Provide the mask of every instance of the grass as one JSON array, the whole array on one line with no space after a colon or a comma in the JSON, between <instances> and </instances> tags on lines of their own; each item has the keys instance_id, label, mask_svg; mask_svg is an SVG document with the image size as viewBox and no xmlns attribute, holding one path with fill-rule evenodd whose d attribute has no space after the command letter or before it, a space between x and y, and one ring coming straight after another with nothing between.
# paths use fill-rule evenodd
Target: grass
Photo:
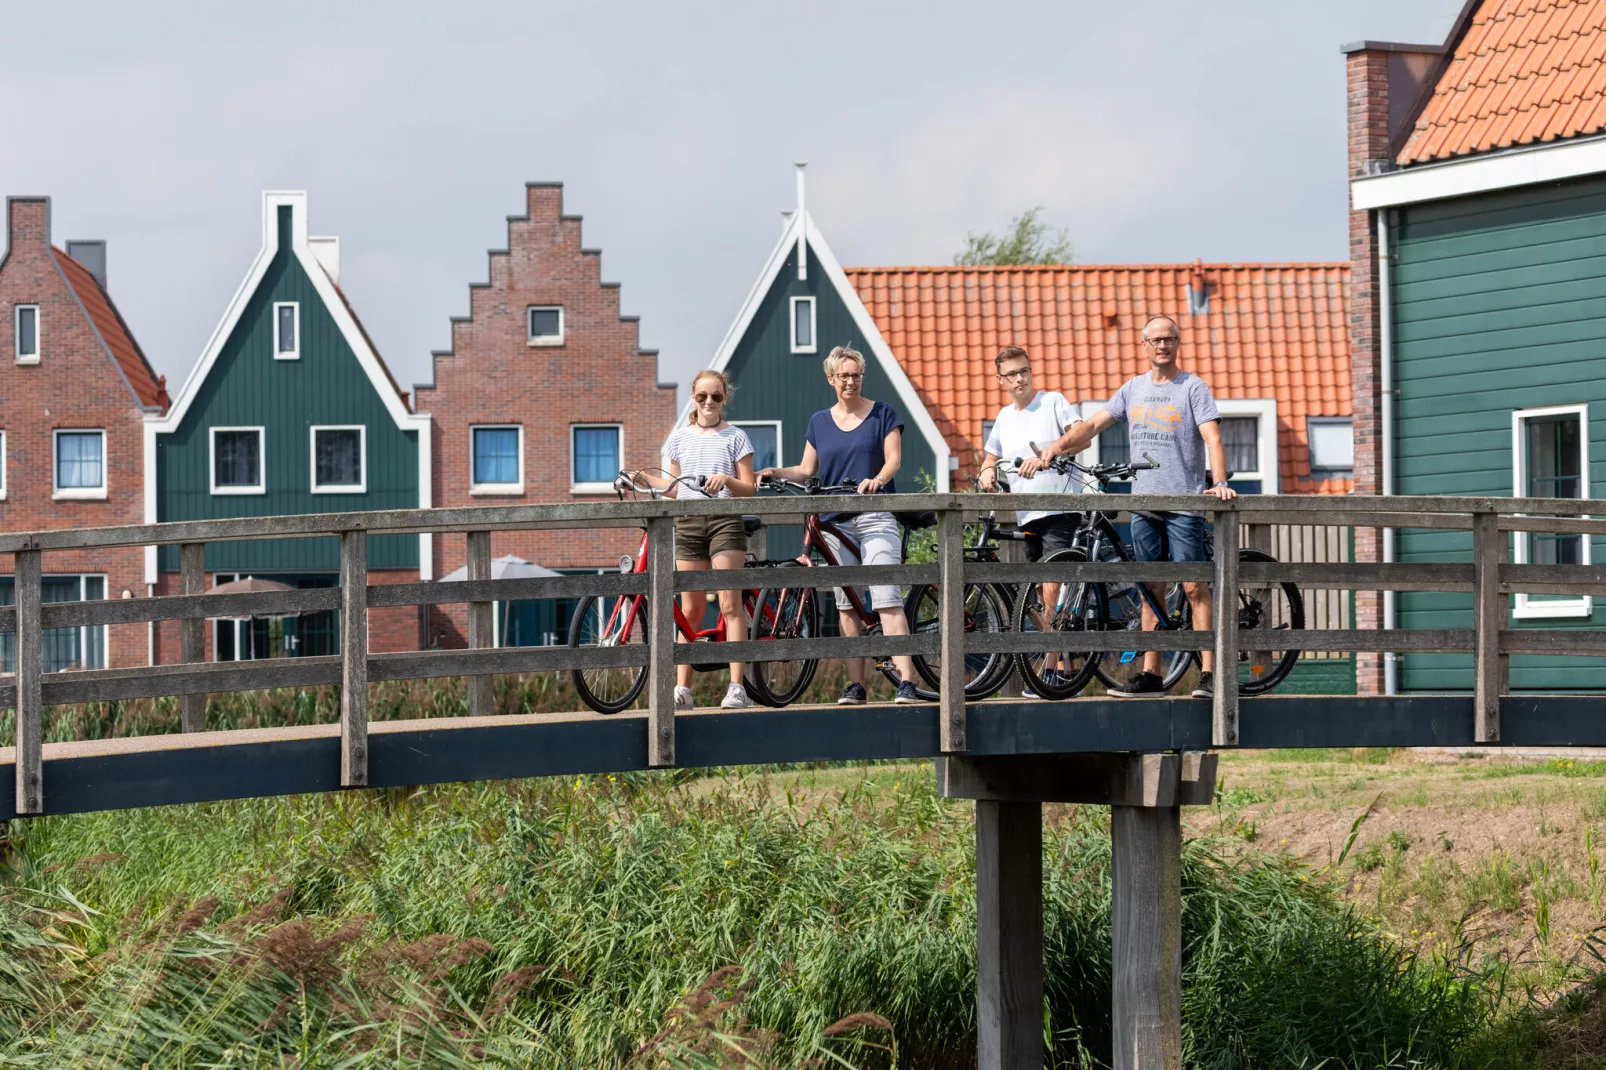
<instances>
[{"instance_id":1,"label":"grass","mask_svg":"<svg viewBox=\"0 0 1606 1070\"><path fill-rule=\"evenodd\" d=\"M936 797L929 767L882 765L732 777L659 774L348 793L34 820L10 825L10 878L0 903L0 1065L181 1067L517 1066L521 1067L838 1066L966 1067L974 1065L974 858L969 806ZM1185 1027L1190 1067L1460 1066L1496 1019L1503 966L1407 948L1341 899L1342 886L1299 863L1213 837L1189 839L1184 853ZM1045 1023L1057 1066L1105 1066L1109 1058L1109 854L1106 810L1050 807L1045 835Z\"/></svg>"}]
</instances>

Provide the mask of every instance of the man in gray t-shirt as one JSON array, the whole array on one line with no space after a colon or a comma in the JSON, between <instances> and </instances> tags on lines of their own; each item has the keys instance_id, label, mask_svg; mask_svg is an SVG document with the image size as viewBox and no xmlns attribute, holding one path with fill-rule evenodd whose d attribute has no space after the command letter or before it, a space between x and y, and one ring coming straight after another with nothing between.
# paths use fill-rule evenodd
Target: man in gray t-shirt
<instances>
[{"instance_id":1,"label":"man in gray t-shirt","mask_svg":"<svg viewBox=\"0 0 1606 1070\"><path fill-rule=\"evenodd\" d=\"M1134 473L1135 494L1207 494L1225 501L1237 496L1225 480L1226 458L1219 427L1220 415L1205 381L1179 367L1180 331L1177 322L1159 315L1146 322L1141 337L1152 369L1126 382L1096 415L1071 429L1037 458L1024 461L1019 472L1028 476L1060 455L1075 455L1115 423L1127 423L1131 458L1153 457L1159 467ZM1204 561L1204 521L1200 512L1159 513L1160 522L1134 513L1131 525L1134 555L1139 560L1160 560L1165 550L1172 561ZM1142 670L1131 682L1109 690L1116 697L1154 696L1163 693L1160 651L1144 653ZM1208 583L1185 583L1195 629L1211 628L1211 597ZM1209 697L1213 688L1211 652L1201 652L1203 673L1193 696ZM1143 608L1143 628L1151 631L1159 624L1146 603ZM1149 584L1159 603L1164 603L1164 584Z\"/></svg>"}]
</instances>

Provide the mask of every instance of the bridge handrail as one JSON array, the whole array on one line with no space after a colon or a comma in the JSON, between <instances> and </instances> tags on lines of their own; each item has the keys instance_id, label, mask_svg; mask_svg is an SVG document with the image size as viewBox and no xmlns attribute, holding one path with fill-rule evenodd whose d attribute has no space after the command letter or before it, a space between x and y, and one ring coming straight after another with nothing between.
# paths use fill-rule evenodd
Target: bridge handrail
<instances>
[{"instance_id":1,"label":"bridge handrail","mask_svg":"<svg viewBox=\"0 0 1606 1070\"><path fill-rule=\"evenodd\" d=\"M16 605L0 608L0 632L16 633L17 674L0 678L0 708L17 708L17 813L42 813L42 717L44 705L182 695L186 730L203 728L206 693L341 683L342 784L367 784L367 683L464 675L483 685L493 674L647 664L650 763L675 765L673 665L706 660L707 651L671 641L674 593L755 584L751 571L674 572L672 526L679 516L755 514L777 522L800 516L797 498L750 498L608 502L338 513L0 534L0 552L15 555ZM1475 739L1498 741L1500 698L1512 652L1606 656L1606 636L1596 632L1507 628L1509 594L1606 594L1606 566L1506 563L1507 531L1606 534L1606 502L1572 499L1246 496L1225 503L1204 496L1034 495L1033 508L1200 511L1212 514L1218 553L1215 562L976 563L963 560L963 521L982 509L971 494L902 494L811 498L810 511L933 511L939 515L937 563L793 570L786 579L793 586L938 583L940 634L733 642L720 659L756 661L914 653L942 655L942 751L965 753L964 653L1060 650L1066 641L1054 635L964 633L964 583L1207 581L1226 591L1246 581L1358 590L1433 590L1473 592L1475 628L1431 631L1301 630L1300 650L1472 652L1475 664ZM1244 522L1330 522L1341 518L1357 526L1472 529L1472 563L1239 562L1240 527ZM491 648L490 603L588 594L649 595L648 643L613 649ZM648 573L489 579L490 530L644 525L654 557ZM183 595L46 604L41 601L42 555L55 550L179 544ZM204 546L209 542L332 536L340 540L341 584L336 588L224 595L204 593ZM201 649L205 619L329 610L341 610L341 654L273 662L206 663ZM177 665L42 674L43 632L52 628L136 623L180 619L183 661ZM371 585L367 581L368 535L468 532L469 580ZM371 655L366 648L369 608L461 602L470 604L471 649ZM1088 633L1077 644L1093 650L1212 650L1223 666L1238 663L1238 628L1206 632ZM1238 742L1237 673L1218 674L1213 702L1213 742L1220 747ZM470 690L475 713L488 712L489 687Z\"/></svg>"}]
</instances>

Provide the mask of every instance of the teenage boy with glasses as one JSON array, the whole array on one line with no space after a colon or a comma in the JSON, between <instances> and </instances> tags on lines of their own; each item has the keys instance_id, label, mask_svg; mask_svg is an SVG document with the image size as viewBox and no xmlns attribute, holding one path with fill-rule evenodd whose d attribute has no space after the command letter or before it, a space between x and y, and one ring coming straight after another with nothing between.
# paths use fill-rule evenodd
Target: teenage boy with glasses
<instances>
[{"instance_id":1,"label":"teenage boy with glasses","mask_svg":"<svg viewBox=\"0 0 1606 1070\"><path fill-rule=\"evenodd\" d=\"M1207 487L1208 472L1226 475L1226 455L1220 432L1220 415L1208 386L1197 376L1179 368L1180 330L1177 322L1166 316L1155 316L1144 325L1141 339L1151 370L1127 381L1100 411L1021 466L1023 472L1035 471L1059 455L1080 452L1102 432L1120 422L1127 422L1131 456L1153 455L1160 467L1134 473L1133 493L1161 495L1204 494L1228 501L1237 495L1223 478ZM1160 513L1171 561L1203 561L1204 521L1200 512ZM1149 651L1144 654L1143 669L1130 683L1109 692L1118 697L1153 696L1163 692L1160 651ZM1134 557L1141 561L1160 560L1163 529L1148 518L1134 513L1131 524ZM1211 592L1206 582L1184 583L1195 629L1209 630L1212 619ZM1212 652L1201 651L1203 673L1192 695L1207 698L1213 691ZM1143 629L1152 631L1159 623L1145 602L1143 609ZM1164 599L1164 584L1149 584L1159 601Z\"/></svg>"}]
</instances>

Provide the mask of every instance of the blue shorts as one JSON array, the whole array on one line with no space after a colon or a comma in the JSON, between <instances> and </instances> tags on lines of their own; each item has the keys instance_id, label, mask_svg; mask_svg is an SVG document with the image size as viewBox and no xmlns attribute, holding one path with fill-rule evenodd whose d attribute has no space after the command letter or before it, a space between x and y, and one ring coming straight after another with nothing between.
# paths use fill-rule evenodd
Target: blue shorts
<instances>
[{"instance_id":1,"label":"blue shorts","mask_svg":"<svg viewBox=\"0 0 1606 1070\"><path fill-rule=\"evenodd\" d=\"M1163 512L1165 542L1169 542L1169 560L1177 562L1205 561L1204 548L1205 525L1203 516ZM1161 527L1148 517L1135 513L1131 517L1130 529L1135 560L1152 561L1164 560Z\"/></svg>"}]
</instances>

